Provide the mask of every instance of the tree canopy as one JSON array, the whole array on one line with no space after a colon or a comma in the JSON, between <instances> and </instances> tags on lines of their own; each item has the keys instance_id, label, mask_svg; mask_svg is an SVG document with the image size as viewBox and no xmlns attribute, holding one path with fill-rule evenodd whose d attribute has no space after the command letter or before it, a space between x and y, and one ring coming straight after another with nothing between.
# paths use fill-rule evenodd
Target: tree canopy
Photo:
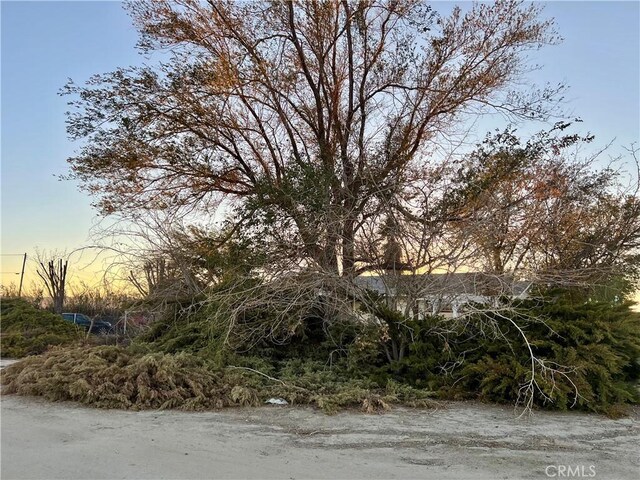
<instances>
[{"instance_id":1,"label":"tree canopy","mask_svg":"<svg viewBox=\"0 0 640 480\"><path fill-rule=\"evenodd\" d=\"M103 214L141 209L189 208L211 216L211 208L225 199L233 210L229 221L270 241L269 246L294 262L349 276L384 263L395 240L389 238L389 225L402 226L402 241L408 242L404 261L414 269L430 265L444 250L462 252L454 237L443 236L442 227L454 215L445 199L453 172L449 159L435 153L440 143L458 128L464 117L495 109L516 118L546 118L563 87L523 90L518 84L530 67L526 53L560 41L551 20L540 20L540 7L510 0L472 6L466 13L456 6L449 15L439 15L423 2L413 0L300 2L260 1L251 2L182 0L129 2L127 7L141 33L141 49L166 52L166 60L154 66L132 67L93 77L84 87L69 82L64 92L73 96L67 127L72 138L87 140L79 155L70 159L72 175L96 197Z\"/></svg>"},{"instance_id":2,"label":"tree canopy","mask_svg":"<svg viewBox=\"0 0 640 480\"><path fill-rule=\"evenodd\" d=\"M597 168L601 151L577 159L575 150L594 140L590 134L585 137L565 133L569 123L559 122L549 131L540 132L525 143L517 136L513 127L488 135L484 142L467 157L459 172L457 186L449 191L450 202L459 204L461 221L454 223L459 235L469 239L469 245L478 261L479 270L503 274L507 272L526 271L528 278L557 282L562 275L566 284L578 279L583 283L623 272L634 275L640 241L640 201L637 187L626 185L613 167Z\"/></svg>"}]
</instances>

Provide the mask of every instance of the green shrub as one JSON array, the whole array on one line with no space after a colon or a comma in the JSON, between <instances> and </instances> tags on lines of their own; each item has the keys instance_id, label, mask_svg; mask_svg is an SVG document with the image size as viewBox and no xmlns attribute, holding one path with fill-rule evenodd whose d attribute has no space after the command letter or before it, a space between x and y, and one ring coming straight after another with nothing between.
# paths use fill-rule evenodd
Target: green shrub
<instances>
[{"instance_id":1,"label":"green shrub","mask_svg":"<svg viewBox=\"0 0 640 480\"><path fill-rule=\"evenodd\" d=\"M42 353L54 345L68 345L83 339L83 332L76 326L65 321L58 315L41 310L24 300L12 298L3 298L0 304L0 328L2 335L0 349L2 358L18 358Z\"/></svg>"},{"instance_id":2,"label":"green shrub","mask_svg":"<svg viewBox=\"0 0 640 480\"><path fill-rule=\"evenodd\" d=\"M523 330L531 344L534 355L555 371L547 370L536 364L535 381L538 387L532 392L534 404L540 407L565 410L571 407L605 413L618 412L620 405L639 402L637 383L640 376L640 314L630 311L630 304L615 304L608 302L582 302L578 304L562 297L538 304L531 302L518 306L516 323ZM415 341L408 356L392 365L378 367L377 373L422 388L437 390L441 398L462 399L474 398L486 401L512 403L524 400L522 386L531 380L531 359L522 335L508 320L497 315L487 314L451 329L452 322L446 323L450 331L438 337L430 333L432 325L423 323L414 325ZM501 328L498 335L488 333L487 324L493 322Z\"/></svg>"},{"instance_id":3,"label":"green shrub","mask_svg":"<svg viewBox=\"0 0 640 480\"><path fill-rule=\"evenodd\" d=\"M216 315L216 304L210 304L196 309L186 309L184 313L171 314L153 323L149 330L134 340L133 347L143 351L152 351L166 353L193 353L213 361L219 366L242 363L244 357L262 358L266 364L300 358L312 361L337 361L347 354L347 346L356 338L359 327L347 322L325 324L321 316L310 315L297 321L294 329L285 341L276 342L268 338L254 342L242 342L248 336L243 334L243 330L250 330L254 328L252 320L262 325L267 323L268 312L262 312L259 319L255 319L256 314L247 317L228 334L229 325L220 320Z\"/></svg>"},{"instance_id":4,"label":"green shrub","mask_svg":"<svg viewBox=\"0 0 640 480\"><path fill-rule=\"evenodd\" d=\"M439 399L470 399L513 404L531 399L534 406L563 410L574 408L611 414L618 414L624 405L639 402L637 383L640 378L640 314L632 311L629 304L607 301L589 301L580 296L560 294L545 301L520 302L507 316L487 313L457 320L445 320L440 317L428 317L418 321L402 318L402 323L411 334L412 340L404 357L392 362L388 361L384 344L380 344L380 332L372 328L363 329L349 348L348 361L349 369L380 385L390 381L437 393ZM543 364L536 363L535 387L531 392L521 388L531 381L531 357L521 333L509 320L514 321L526 334L535 355Z\"/></svg>"}]
</instances>

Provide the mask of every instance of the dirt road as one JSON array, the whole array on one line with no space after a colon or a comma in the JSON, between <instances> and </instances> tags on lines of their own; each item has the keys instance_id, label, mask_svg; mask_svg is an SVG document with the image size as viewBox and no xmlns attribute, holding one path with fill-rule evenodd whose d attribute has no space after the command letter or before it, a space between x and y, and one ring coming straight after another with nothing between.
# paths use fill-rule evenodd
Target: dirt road
<instances>
[{"instance_id":1,"label":"dirt road","mask_svg":"<svg viewBox=\"0 0 640 480\"><path fill-rule=\"evenodd\" d=\"M639 410L631 417L619 420L584 414L537 413L530 419L515 419L512 409L468 403L453 403L439 410L419 411L398 409L383 415L346 413L330 416L305 408L271 407L200 413L165 411L128 412L96 410L68 403L56 404L24 397L4 396L1 401L1 479L212 479L235 478L294 479L318 478L329 479L536 479L578 477L605 479L640 479L639 447L640 443Z\"/></svg>"}]
</instances>

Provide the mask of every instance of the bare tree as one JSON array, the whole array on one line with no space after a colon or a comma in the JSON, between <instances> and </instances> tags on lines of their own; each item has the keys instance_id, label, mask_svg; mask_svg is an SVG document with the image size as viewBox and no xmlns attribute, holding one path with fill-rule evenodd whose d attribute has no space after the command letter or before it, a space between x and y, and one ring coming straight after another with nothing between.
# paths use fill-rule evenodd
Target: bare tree
<instances>
[{"instance_id":1,"label":"bare tree","mask_svg":"<svg viewBox=\"0 0 640 480\"><path fill-rule=\"evenodd\" d=\"M37 255L37 267L36 272L41 279L49 294L53 302L53 308L56 313L63 313L66 291L66 285L68 264L68 260L62 258L46 259L40 251Z\"/></svg>"}]
</instances>

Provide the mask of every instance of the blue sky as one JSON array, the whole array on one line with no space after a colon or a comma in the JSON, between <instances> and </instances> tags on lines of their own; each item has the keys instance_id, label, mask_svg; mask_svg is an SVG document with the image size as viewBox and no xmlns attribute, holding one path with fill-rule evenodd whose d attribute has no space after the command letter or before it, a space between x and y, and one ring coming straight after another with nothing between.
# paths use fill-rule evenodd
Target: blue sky
<instances>
[{"instance_id":1,"label":"blue sky","mask_svg":"<svg viewBox=\"0 0 640 480\"><path fill-rule=\"evenodd\" d=\"M14 272L22 259L5 255L26 252L31 256L36 246L47 249L72 250L88 243L90 226L96 221L90 198L79 191L72 181L59 181L56 177L67 172L66 160L78 146L68 141L65 129L66 98L59 97L58 92L70 77L81 83L93 74L109 71L119 66L138 63L142 60L135 49L137 34L129 18L118 2L7 2L1 3L2 137L1 143L2 231L3 272ZM13 276L2 273L2 283L6 283Z\"/></svg>"},{"instance_id":2,"label":"blue sky","mask_svg":"<svg viewBox=\"0 0 640 480\"><path fill-rule=\"evenodd\" d=\"M65 130L66 99L56 94L70 77L80 84L92 74L110 71L117 67L141 63L145 60L135 51L137 35L126 13L118 2L24 2L2 1L1 8L1 146L2 254L33 252L34 247L71 250L89 243L89 231L96 218L89 198L70 181L58 181L56 177L67 172L66 160L78 146L68 141ZM558 30L565 39L563 45L546 48L534 58L545 67L531 76L532 81L557 83L563 80L570 85L567 108L585 121L581 129L595 133L599 145L617 138L612 154L622 152L621 146L640 141L640 2L545 2L545 16L555 17ZM3 257L2 272L19 270L19 258ZM451 5L440 3L436 8L444 9ZM2 284L11 278L2 273Z\"/></svg>"}]
</instances>

